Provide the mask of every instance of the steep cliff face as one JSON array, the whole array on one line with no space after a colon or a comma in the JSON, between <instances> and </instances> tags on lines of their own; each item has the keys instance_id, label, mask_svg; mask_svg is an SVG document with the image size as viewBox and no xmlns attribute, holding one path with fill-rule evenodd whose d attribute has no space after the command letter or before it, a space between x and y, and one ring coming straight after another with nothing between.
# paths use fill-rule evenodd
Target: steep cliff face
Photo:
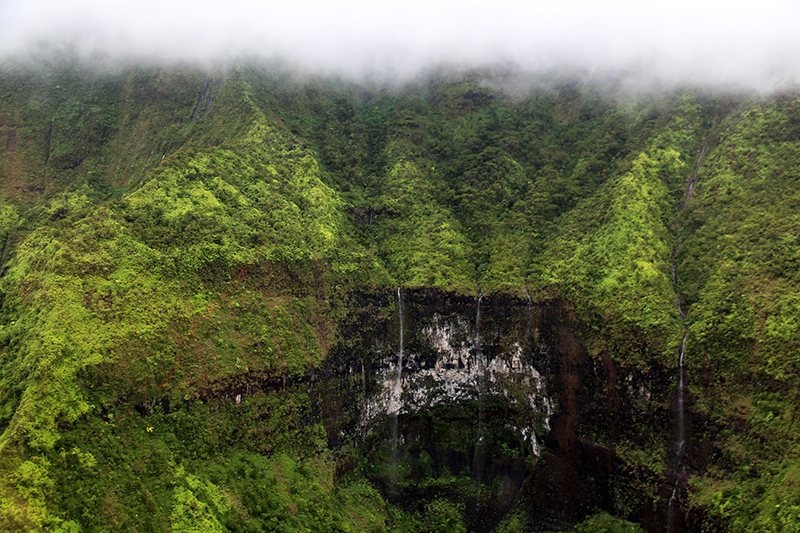
<instances>
[{"instance_id":1,"label":"steep cliff face","mask_svg":"<svg viewBox=\"0 0 800 533\"><path fill-rule=\"evenodd\" d=\"M627 448L669 438L671 424L669 403L672 392L668 372L654 365L646 373L618 367L609 356L599 360L590 357L580 331L585 327L563 301L534 302L529 299L503 295L469 296L430 290L399 289L402 307L389 290L372 303L385 305L383 328L361 322L370 335L348 349L334 348L343 370L362 383L360 390L350 390L358 404L353 432L369 465L368 473L389 500L414 513L444 495L464 506L467 527L475 531L492 531L509 516L523 517L529 528L549 530L579 521L597 507L657 526L664 518L657 499L662 473L616 452L619 445ZM401 356L400 308L402 312L402 368L398 368ZM362 295L362 305L371 298Z\"/></svg>"},{"instance_id":2,"label":"steep cliff face","mask_svg":"<svg viewBox=\"0 0 800 533\"><path fill-rule=\"evenodd\" d=\"M186 67L98 71L73 63L49 70L4 69L0 78L0 274L0 530L239 531L561 531L602 510L585 527L629 519L650 531L792 529L798 521L795 341L798 334L798 99L791 94L756 100L681 92L632 98L571 79L507 96L490 72L438 73L403 90L359 87L339 80L307 79L252 63L206 73Z\"/></svg>"},{"instance_id":3,"label":"steep cliff face","mask_svg":"<svg viewBox=\"0 0 800 533\"><path fill-rule=\"evenodd\" d=\"M364 440L379 446L369 454L373 463L386 462L386 487L409 506L431 497L440 490L457 492L472 512L468 513L473 527L490 530L515 503L530 470L542 453L556 406L545 376L537 370L536 365L548 365L547 347L539 342L539 310L523 301L500 297L473 298L431 291L402 291L405 345L402 372L398 371L399 350L382 350L375 374L376 392L367 398L359 420ZM387 443L391 452L382 458ZM387 424L389 442L380 442L387 434Z\"/></svg>"},{"instance_id":4,"label":"steep cliff face","mask_svg":"<svg viewBox=\"0 0 800 533\"><path fill-rule=\"evenodd\" d=\"M510 305L504 313L492 305L496 299L488 297L471 298L413 291L407 291L399 296L405 300L403 315L412 319L403 322L404 342L402 362L399 347L384 347L378 364L380 369L378 376L381 392L366 403L362 425L369 427L375 413L382 412L404 416L420 412L433 411L439 407L454 404L477 405L502 398L516 411L527 414L529 419L520 421L528 434L524 441L536 456L539 452L541 434L549 429L549 419L553 412L552 400L548 396L545 380L533 364L532 354L539 352L537 325L533 323L532 308L527 312L522 302L504 302Z\"/></svg>"}]
</instances>

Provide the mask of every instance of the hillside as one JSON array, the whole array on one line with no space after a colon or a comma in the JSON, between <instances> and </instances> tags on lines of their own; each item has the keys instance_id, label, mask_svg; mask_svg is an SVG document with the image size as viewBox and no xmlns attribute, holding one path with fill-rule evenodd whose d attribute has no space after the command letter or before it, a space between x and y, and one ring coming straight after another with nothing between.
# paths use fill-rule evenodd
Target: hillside
<instances>
[{"instance_id":1,"label":"hillside","mask_svg":"<svg viewBox=\"0 0 800 533\"><path fill-rule=\"evenodd\" d=\"M631 96L607 84L550 76L521 91L507 70L438 71L401 86L360 85L247 61L204 72L190 65L120 67L112 71L65 58L36 66L7 63L0 73L0 230L3 239L0 331L0 529L11 531L551 531L559 530L796 531L800 520L797 340L800 336L800 99L794 92L763 97L686 90Z\"/></svg>"}]
</instances>

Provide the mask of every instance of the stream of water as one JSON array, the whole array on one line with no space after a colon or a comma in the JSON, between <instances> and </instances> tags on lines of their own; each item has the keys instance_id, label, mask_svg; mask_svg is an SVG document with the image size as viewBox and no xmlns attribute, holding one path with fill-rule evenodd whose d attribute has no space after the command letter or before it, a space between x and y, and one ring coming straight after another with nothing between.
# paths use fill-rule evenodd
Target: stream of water
<instances>
[{"instance_id":1,"label":"stream of water","mask_svg":"<svg viewBox=\"0 0 800 533\"><path fill-rule=\"evenodd\" d=\"M677 428L675 459L672 476L673 490L668 502L667 517L667 533L672 533L675 529L675 508L678 501L678 492L680 481L684 473L684 458L686 445L685 428L685 384L684 359L688 332L684 329L687 316L678 288L677 254L680 241L680 223L679 216L687 207L692 195L700 165L708 144L707 139L702 147L694 168L690 176L686 194L683 203L675 220L675 241L672 249L671 260L673 284L676 298L676 305L682 319L684 332L679 353L676 424Z\"/></svg>"},{"instance_id":2,"label":"stream of water","mask_svg":"<svg viewBox=\"0 0 800 533\"><path fill-rule=\"evenodd\" d=\"M480 500L482 479L483 453L485 434L484 422L485 412L484 404L483 377L485 366L483 359L481 340L481 311L482 295L479 289L478 293L476 314L475 355L474 369L478 391L478 416L476 432L476 439L473 463L473 479L477 482L478 488L478 507L480 507Z\"/></svg>"},{"instance_id":3,"label":"stream of water","mask_svg":"<svg viewBox=\"0 0 800 533\"><path fill-rule=\"evenodd\" d=\"M402 391L402 376L404 352L404 326L402 296L400 286L397 289L397 296L399 323L399 348L398 359L395 377L395 381L391 395L390 402L391 452L392 450L390 477L390 492L398 494L398 442L399 438L398 415L401 403L400 402Z\"/></svg>"},{"instance_id":4,"label":"stream of water","mask_svg":"<svg viewBox=\"0 0 800 533\"><path fill-rule=\"evenodd\" d=\"M197 102L191 121L192 124L197 120L202 104L207 93L209 80L208 75L206 75L201 91L200 95Z\"/></svg>"},{"instance_id":5,"label":"stream of water","mask_svg":"<svg viewBox=\"0 0 800 533\"><path fill-rule=\"evenodd\" d=\"M404 353L404 328L403 305L400 287L398 287L397 290L398 312L399 318L399 352L396 377L395 392L399 399L399 395L402 389L402 376Z\"/></svg>"}]
</instances>

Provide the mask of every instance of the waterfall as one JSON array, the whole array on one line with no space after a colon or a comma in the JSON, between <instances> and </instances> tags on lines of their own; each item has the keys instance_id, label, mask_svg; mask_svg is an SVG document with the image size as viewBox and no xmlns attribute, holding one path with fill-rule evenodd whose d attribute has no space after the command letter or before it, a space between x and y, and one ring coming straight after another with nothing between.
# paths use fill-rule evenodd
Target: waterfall
<instances>
[{"instance_id":1,"label":"waterfall","mask_svg":"<svg viewBox=\"0 0 800 533\"><path fill-rule=\"evenodd\" d=\"M401 391L401 383L403 363L404 353L404 325L403 310L402 297L400 287L397 287L397 294L398 309L399 321L399 351L397 371L395 388L395 392L399 399L399 395Z\"/></svg>"},{"instance_id":2,"label":"waterfall","mask_svg":"<svg viewBox=\"0 0 800 533\"><path fill-rule=\"evenodd\" d=\"M694 168L689 180L687 191L681 211L686 208L690 200L696 181L697 174L703 157L707 147L708 141L707 138L702 147Z\"/></svg>"},{"instance_id":3,"label":"waterfall","mask_svg":"<svg viewBox=\"0 0 800 533\"><path fill-rule=\"evenodd\" d=\"M0 256L0 276L2 276L5 260L9 242L11 239L11 232L7 231L5 234L4 246L3 247L2 256Z\"/></svg>"},{"instance_id":4,"label":"waterfall","mask_svg":"<svg viewBox=\"0 0 800 533\"><path fill-rule=\"evenodd\" d=\"M204 110L204 116L209 112L213 104L213 88L212 86L209 90L208 96L206 99L206 104Z\"/></svg>"},{"instance_id":5,"label":"waterfall","mask_svg":"<svg viewBox=\"0 0 800 533\"><path fill-rule=\"evenodd\" d=\"M680 241L680 223L679 216L687 207L692 195L700 165L708 144L707 138L702 147L690 177L685 197L678 214L675 218L675 240L672 250L671 258L672 274L677 309L681 317L684 332L679 353L676 424L677 428L677 441L675 453L675 458L671 481L673 485L672 493L668 502L667 517L667 533L673 533L675 526L675 506L677 502L679 484L684 472L684 458L686 445L685 428L685 385L684 358L688 333L685 328L687 313L683 306L683 302L678 289L677 254Z\"/></svg>"},{"instance_id":6,"label":"waterfall","mask_svg":"<svg viewBox=\"0 0 800 533\"><path fill-rule=\"evenodd\" d=\"M481 311L482 295L479 288L478 294L476 316L475 353L474 370L478 389L478 418L477 423L475 448L473 462L473 477L477 483L478 487L478 506L480 506L480 501L482 478L483 452L485 435L484 420L485 415L484 398L484 382L483 375L485 367L482 350L481 341Z\"/></svg>"},{"instance_id":7,"label":"waterfall","mask_svg":"<svg viewBox=\"0 0 800 533\"><path fill-rule=\"evenodd\" d=\"M686 340L688 333L685 332L682 340L679 361L679 372L678 393L677 440L675 466L673 472L673 490L668 503L668 515L667 532L670 533L674 530L674 515L677 492L679 485L678 476L683 467L683 458L685 450L685 442L684 383L684 376L683 363L685 351Z\"/></svg>"},{"instance_id":8,"label":"waterfall","mask_svg":"<svg viewBox=\"0 0 800 533\"><path fill-rule=\"evenodd\" d=\"M526 301L527 305L526 305L528 320L526 331L526 338L530 339L533 323L533 308L534 304L528 287L525 285Z\"/></svg>"},{"instance_id":9,"label":"waterfall","mask_svg":"<svg viewBox=\"0 0 800 533\"><path fill-rule=\"evenodd\" d=\"M398 413L401 405L402 385L402 375L404 352L404 327L402 297L400 286L397 290L398 313L399 319L399 352L394 385L392 389L390 401L391 435L391 449L392 453L390 471L390 493L398 494L397 482L399 477L398 470L398 444L399 434Z\"/></svg>"},{"instance_id":10,"label":"waterfall","mask_svg":"<svg viewBox=\"0 0 800 533\"><path fill-rule=\"evenodd\" d=\"M685 332L682 340L679 361L679 373L678 396L678 411L680 415L678 418L678 439L677 454L682 455L685 445L685 435L684 392L684 370L683 366L686 342L688 333Z\"/></svg>"},{"instance_id":11,"label":"waterfall","mask_svg":"<svg viewBox=\"0 0 800 533\"><path fill-rule=\"evenodd\" d=\"M197 120L202 104L206 96L208 88L208 84L209 80L208 75L206 75L203 84L191 121L192 124Z\"/></svg>"},{"instance_id":12,"label":"waterfall","mask_svg":"<svg viewBox=\"0 0 800 533\"><path fill-rule=\"evenodd\" d=\"M477 301L476 320L475 352L476 354L476 365L479 371L482 364L482 353L480 333L481 309L482 295L479 290Z\"/></svg>"}]
</instances>

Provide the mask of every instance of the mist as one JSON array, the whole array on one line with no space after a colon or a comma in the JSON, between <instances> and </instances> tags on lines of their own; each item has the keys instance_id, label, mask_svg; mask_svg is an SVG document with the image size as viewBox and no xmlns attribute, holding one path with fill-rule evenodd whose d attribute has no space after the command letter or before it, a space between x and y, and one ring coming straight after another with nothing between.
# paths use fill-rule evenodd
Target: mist
<instances>
[{"instance_id":1,"label":"mist","mask_svg":"<svg viewBox=\"0 0 800 533\"><path fill-rule=\"evenodd\" d=\"M614 0L607 2L575 0L552 3L487 2L435 0L376 2L323 2L308 0L262 4L241 0L227 2L142 0L136 3L94 0L10 0L0 5L0 56L22 58L66 50L82 58L108 64L124 60L220 62L245 54L284 60L309 71L358 78L405 79L432 65L448 64L466 68L497 64L533 72L568 68L591 77L622 75L652 86L687 84L743 89L770 90L795 85L800 78L800 7L793 1L732 2L679 0L672 2Z\"/></svg>"}]
</instances>

